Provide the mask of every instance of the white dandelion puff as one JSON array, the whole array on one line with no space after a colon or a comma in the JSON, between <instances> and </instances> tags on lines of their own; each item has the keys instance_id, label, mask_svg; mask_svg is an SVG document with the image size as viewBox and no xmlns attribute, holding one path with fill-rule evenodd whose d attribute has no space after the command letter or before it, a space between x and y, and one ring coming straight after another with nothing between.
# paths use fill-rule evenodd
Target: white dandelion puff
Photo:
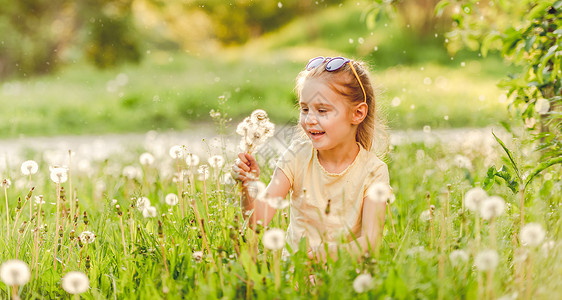
<instances>
[{"instance_id":1,"label":"white dandelion puff","mask_svg":"<svg viewBox=\"0 0 562 300\"><path fill-rule=\"evenodd\" d=\"M266 185L263 182L256 180L252 181L247 182L247 190L250 197L259 200L265 200Z\"/></svg>"},{"instance_id":2,"label":"white dandelion puff","mask_svg":"<svg viewBox=\"0 0 562 300\"><path fill-rule=\"evenodd\" d=\"M4 262L0 267L0 278L6 285L11 286L22 286L26 284L30 279L31 274L28 265L24 262L20 260L15 259Z\"/></svg>"},{"instance_id":3,"label":"white dandelion puff","mask_svg":"<svg viewBox=\"0 0 562 300\"><path fill-rule=\"evenodd\" d=\"M151 153L145 152L140 155L139 160L140 164L145 166L149 166L153 164L155 162L155 158L154 157Z\"/></svg>"},{"instance_id":4,"label":"white dandelion puff","mask_svg":"<svg viewBox=\"0 0 562 300\"><path fill-rule=\"evenodd\" d=\"M66 168L62 167L52 167L50 171L50 178L53 182L61 184L62 183L66 182L68 179L68 172Z\"/></svg>"},{"instance_id":5,"label":"white dandelion puff","mask_svg":"<svg viewBox=\"0 0 562 300\"><path fill-rule=\"evenodd\" d=\"M176 145L175 145L171 147L169 151L169 155L174 159L178 159L182 157L183 155L183 150L182 146Z\"/></svg>"},{"instance_id":6,"label":"white dandelion puff","mask_svg":"<svg viewBox=\"0 0 562 300\"><path fill-rule=\"evenodd\" d=\"M522 228L519 236L522 244L528 246L534 247L540 245L543 241L546 235L545 231L541 225L537 223L528 223Z\"/></svg>"},{"instance_id":7,"label":"white dandelion puff","mask_svg":"<svg viewBox=\"0 0 562 300\"><path fill-rule=\"evenodd\" d=\"M194 253L193 251L192 257L195 261L200 262L202 260L203 256L203 252L201 251L195 251Z\"/></svg>"},{"instance_id":8,"label":"white dandelion puff","mask_svg":"<svg viewBox=\"0 0 562 300\"><path fill-rule=\"evenodd\" d=\"M455 250L454 250L449 254L449 258L453 266L460 266L466 263L467 262L469 257L466 251L459 249Z\"/></svg>"},{"instance_id":9,"label":"white dandelion puff","mask_svg":"<svg viewBox=\"0 0 562 300\"><path fill-rule=\"evenodd\" d=\"M432 214L430 210L424 210L420 215L420 220L424 222L430 221L432 218Z\"/></svg>"},{"instance_id":10,"label":"white dandelion puff","mask_svg":"<svg viewBox=\"0 0 562 300\"><path fill-rule=\"evenodd\" d=\"M62 280L62 286L64 290L70 294L81 294L85 292L89 289L89 279L86 274L79 271L73 271L66 273Z\"/></svg>"},{"instance_id":11,"label":"white dandelion puff","mask_svg":"<svg viewBox=\"0 0 562 300\"><path fill-rule=\"evenodd\" d=\"M250 153L265 142L268 138L273 136L275 129L275 125L269 121L267 114L264 110L259 109L252 112L251 117L246 117L238 126L236 132L242 136L240 144L240 149L241 151Z\"/></svg>"},{"instance_id":12,"label":"white dandelion puff","mask_svg":"<svg viewBox=\"0 0 562 300\"><path fill-rule=\"evenodd\" d=\"M465 205L468 209L474 212L480 211L479 210L480 206L483 201L487 198L488 198L488 194L483 189L479 187L475 187L467 191L464 197Z\"/></svg>"},{"instance_id":13,"label":"white dandelion puff","mask_svg":"<svg viewBox=\"0 0 562 300\"><path fill-rule=\"evenodd\" d=\"M3 180L0 184L3 188L9 188L11 185L11 180L7 178Z\"/></svg>"},{"instance_id":14,"label":"white dandelion puff","mask_svg":"<svg viewBox=\"0 0 562 300\"><path fill-rule=\"evenodd\" d=\"M550 107L550 103L547 99L541 98L539 98L535 103L535 109L537 113L541 114L545 114L549 111Z\"/></svg>"},{"instance_id":15,"label":"white dandelion puff","mask_svg":"<svg viewBox=\"0 0 562 300\"><path fill-rule=\"evenodd\" d=\"M156 217L157 213L157 209L153 206L147 206L149 207L145 207L142 212L144 218Z\"/></svg>"},{"instance_id":16,"label":"white dandelion puff","mask_svg":"<svg viewBox=\"0 0 562 300\"><path fill-rule=\"evenodd\" d=\"M175 206L179 201L179 199L177 195L173 193L170 193L166 195L165 200L166 204L170 206Z\"/></svg>"},{"instance_id":17,"label":"white dandelion puff","mask_svg":"<svg viewBox=\"0 0 562 300\"><path fill-rule=\"evenodd\" d=\"M372 276L369 274L360 274L355 278L353 282L353 286L354 290L358 293L362 293L366 292L370 290L374 287L374 282Z\"/></svg>"},{"instance_id":18,"label":"white dandelion puff","mask_svg":"<svg viewBox=\"0 0 562 300\"><path fill-rule=\"evenodd\" d=\"M232 173L225 173L222 177L220 181L221 181L221 184L230 185L234 184L235 182L231 174Z\"/></svg>"},{"instance_id":19,"label":"white dandelion puff","mask_svg":"<svg viewBox=\"0 0 562 300\"><path fill-rule=\"evenodd\" d=\"M45 204L44 196L42 195L38 195L36 196L35 197L35 203L38 204Z\"/></svg>"},{"instance_id":20,"label":"white dandelion puff","mask_svg":"<svg viewBox=\"0 0 562 300\"><path fill-rule=\"evenodd\" d=\"M151 205L151 201L146 197L140 197L136 199L136 206L139 211L143 211L146 207L150 207Z\"/></svg>"},{"instance_id":21,"label":"white dandelion puff","mask_svg":"<svg viewBox=\"0 0 562 300\"><path fill-rule=\"evenodd\" d=\"M209 166L207 165L200 165L197 171L199 175L198 179L201 181L206 180L208 179L210 175Z\"/></svg>"},{"instance_id":22,"label":"white dandelion puff","mask_svg":"<svg viewBox=\"0 0 562 300\"><path fill-rule=\"evenodd\" d=\"M186 155L185 159L187 166L194 167L198 165L200 161L199 157L195 154L190 153Z\"/></svg>"},{"instance_id":23,"label":"white dandelion puff","mask_svg":"<svg viewBox=\"0 0 562 300\"><path fill-rule=\"evenodd\" d=\"M502 215L505 210L505 203L504 199L498 196L492 196L487 198L481 203L480 208L480 214L483 219L488 220L495 218Z\"/></svg>"},{"instance_id":24,"label":"white dandelion puff","mask_svg":"<svg viewBox=\"0 0 562 300\"><path fill-rule=\"evenodd\" d=\"M276 228L272 228L265 232L262 239L263 244L265 248L272 250L278 250L284 247L285 243L285 233L283 230Z\"/></svg>"},{"instance_id":25,"label":"white dandelion puff","mask_svg":"<svg viewBox=\"0 0 562 300\"><path fill-rule=\"evenodd\" d=\"M498 254L495 250L489 249L481 251L477 254L474 260L474 263L477 269L481 271L489 271L494 270L497 266L499 262L499 258Z\"/></svg>"},{"instance_id":26,"label":"white dandelion puff","mask_svg":"<svg viewBox=\"0 0 562 300\"><path fill-rule=\"evenodd\" d=\"M35 161L31 160L26 160L28 161L23 162L21 166L21 171L23 175L32 175L36 173L37 173L39 167L37 163Z\"/></svg>"},{"instance_id":27,"label":"white dandelion puff","mask_svg":"<svg viewBox=\"0 0 562 300\"><path fill-rule=\"evenodd\" d=\"M122 172L123 176L129 179L137 179L141 177L142 175L142 171L138 168L134 166L125 166Z\"/></svg>"},{"instance_id":28,"label":"white dandelion puff","mask_svg":"<svg viewBox=\"0 0 562 300\"><path fill-rule=\"evenodd\" d=\"M213 168L215 169L219 169L223 167L225 161L223 157L220 155L213 155L215 156L211 156L208 160L209 165Z\"/></svg>"},{"instance_id":29,"label":"white dandelion puff","mask_svg":"<svg viewBox=\"0 0 562 300\"><path fill-rule=\"evenodd\" d=\"M96 236L93 232L89 231L83 231L80 235L79 237L81 242L85 244L93 243L95 241L96 237Z\"/></svg>"},{"instance_id":30,"label":"white dandelion puff","mask_svg":"<svg viewBox=\"0 0 562 300\"><path fill-rule=\"evenodd\" d=\"M385 183L381 182L375 182L368 188L366 192L366 196L372 201L380 203L384 203L389 202L390 198L391 198L392 192L389 185Z\"/></svg>"},{"instance_id":31,"label":"white dandelion puff","mask_svg":"<svg viewBox=\"0 0 562 300\"><path fill-rule=\"evenodd\" d=\"M543 243L541 247L541 250L544 256L548 256L549 254L554 248L556 244L554 241L550 240Z\"/></svg>"},{"instance_id":32,"label":"white dandelion puff","mask_svg":"<svg viewBox=\"0 0 562 300\"><path fill-rule=\"evenodd\" d=\"M472 164L471 160L467 157L463 155L457 154L454 158L455 165L459 167L460 168L464 168L470 170L472 169Z\"/></svg>"}]
</instances>

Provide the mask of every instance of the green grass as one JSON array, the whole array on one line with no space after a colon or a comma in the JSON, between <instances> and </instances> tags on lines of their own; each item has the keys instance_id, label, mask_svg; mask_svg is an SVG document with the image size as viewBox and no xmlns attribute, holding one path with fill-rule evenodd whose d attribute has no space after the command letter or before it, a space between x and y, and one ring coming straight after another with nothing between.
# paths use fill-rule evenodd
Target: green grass
<instances>
[{"instance_id":1,"label":"green grass","mask_svg":"<svg viewBox=\"0 0 562 300\"><path fill-rule=\"evenodd\" d=\"M293 121L298 115L295 109L294 79L309 58L319 55L344 55L365 60L371 65L374 80L380 91L380 110L385 112L391 126L396 129L421 128L426 125L443 128L458 127L482 127L509 119L504 104L496 101L502 92L495 84L511 70L496 57L480 58L474 53L462 52L451 59L437 40L420 44L390 22L382 21L375 29L368 29L362 20L366 5L347 4L342 7L330 8L310 17L298 19L277 31L241 46L208 53L165 52L154 49L148 50L143 62L138 65L126 65L112 70L98 70L80 61L64 66L58 73L29 79L8 81L2 84L0 137L97 133L135 132L194 129L200 122L209 123L209 110L218 106L217 98L225 94L229 100L224 110L233 118L239 120L256 108L265 109L278 124ZM108 85L121 73L127 76L129 82L109 92ZM396 97L401 98L401 105L394 107L389 103ZM426 77L432 80L431 86L423 84Z\"/></svg>"},{"instance_id":2,"label":"green grass","mask_svg":"<svg viewBox=\"0 0 562 300\"><path fill-rule=\"evenodd\" d=\"M63 184L66 194L64 205L68 208L71 190L75 191L80 213L87 212L89 223L87 227L80 216L75 224L71 218L65 218L61 248L56 255L66 263L53 268L55 213L56 191L54 183L49 180L48 167L41 153L30 153L26 159L37 159L41 170L29 179L19 173L19 165L12 166L5 174L11 174L12 186L6 190L10 209L10 229L15 228L13 238L7 238L5 209L0 212L0 240L3 244L0 263L17 257L33 267L32 280L18 291L23 299L68 298L68 294L61 289L61 279L67 271L79 270L88 274L91 288L81 296L85 299L161 299L308 298L369 299L390 297L394 299L423 299L450 298L481 299L488 285L484 279L482 286L478 284L479 272L473 267L475 254L484 249L493 247L489 222L481 220L480 245L476 243L475 213L461 210L463 194L470 188L481 184L490 165L502 163L502 150L496 146L475 141L461 145L437 144L407 144L395 146L388 159L392 186L396 196L392 209L392 222L388 213L379 253L373 250L359 259L341 249L338 261L329 260L325 265L311 262L306 257L304 248L286 261L279 261L278 252L263 249L261 238L265 229L261 228L257 235L245 226L238 203L237 189L230 185L216 186L214 174L206 183L196 179L193 186L187 183L176 185L169 170L188 169L182 161L178 164L168 157L159 157L153 166L145 167L137 179L128 179L120 174L125 165L138 165L137 158L144 149L129 149L104 161L90 161L90 170L72 169L72 189L69 181ZM496 220L496 242L500 260L491 283L491 290L495 297L516 293L525 294L516 280L518 269L526 265L529 269L531 299L553 299L562 294L558 280L562 271L560 244L560 167L548 170L528 187L526 201L526 222L538 222L547 231L546 240L556 241L554 248L546 255L538 248L527 248L532 259L524 262L517 261L519 223L519 198L500 182L496 183L488 193L503 197L507 204L506 212ZM48 225L40 234L39 260L36 266L32 261L35 220L29 220L28 203L24 203L16 224L18 199L25 199L29 184L36 187L32 196L42 194L45 198L43 222ZM206 229L210 252L205 251L194 211L187 203L184 219L178 206L170 208L162 201L167 193L177 193L179 188L186 191L185 199L195 199ZM373 289L363 294L357 294L351 286L358 272L371 274L374 279ZM131 197L147 196L158 211L156 218L144 218ZM72 229L78 235L86 229L96 233L96 240L85 249L69 238ZM462 249L470 255L467 262L454 266L448 256L454 249ZM289 208L282 213L278 212L270 226L287 229ZM124 213L124 247L118 211L109 203L115 198ZM536 157L515 151L514 159L524 165L532 163ZM453 160L456 155L466 156L471 162L472 168L459 168ZM431 223L421 220L419 215L431 205L436 206ZM7 286L0 283L0 298L8 299ZM194 251L204 251L204 258L199 263L193 256ZM521 149L517 141L505 140L512 149ZM264 181L268 182L266 162L259 161L262 165ZM278 267L281 275L280 286L276 287L276 271ZM205 217L205 198L209 203L209 218ZM228 172L232 158L228 158L228 163L220 172ZM309 274L316 277L316 285L309 284ZM157 220L163 223L161 240ZM0 197L4 208L4 188ZM449 217L443 222L445 211ZM86 266L87 255L91 262ZM75 162L84 158L74 157ZM166 260L162 254L163 244Z\"/></svg>"}]
</instances>

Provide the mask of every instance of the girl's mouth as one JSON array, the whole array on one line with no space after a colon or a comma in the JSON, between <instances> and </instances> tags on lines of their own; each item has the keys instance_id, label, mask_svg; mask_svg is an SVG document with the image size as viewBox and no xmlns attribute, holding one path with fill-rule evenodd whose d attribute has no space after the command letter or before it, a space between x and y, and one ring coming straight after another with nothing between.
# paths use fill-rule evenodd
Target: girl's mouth
<instances>
[{"instance_id":1,"label":"girl's mouth","mask_svg":"<svg viewBox=\"0 0 562 300\"><path fill-rule=\"evenodd\" d=\"M315 138L319 138L322 137L325 133L325 131L311 130L309 130L309 133L311 137L317 139Z\"/></svg>"}]
</instances>

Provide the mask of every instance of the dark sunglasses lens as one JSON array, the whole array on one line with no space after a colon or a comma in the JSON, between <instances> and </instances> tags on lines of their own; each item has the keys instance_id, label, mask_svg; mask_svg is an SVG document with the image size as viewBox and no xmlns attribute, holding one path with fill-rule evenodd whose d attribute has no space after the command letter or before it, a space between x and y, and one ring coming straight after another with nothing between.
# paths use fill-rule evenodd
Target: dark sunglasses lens
<instances>
[{"instance_id":1,"label":"dark sunglasses lens","mask_svg":"<svg viewBox=\"0 0 562 300\"><path fill-rule=\"evenodd\" d=\"M323 58L325 57L317 57L310 60L306 67L306 70L309 71L317 67L323 63L325 59Z\"/></svg>"},{"instance_id":2,"label":"dark sunglasses lens","mask_svg":"<svg viewBox=\"0 0 562 300\"><path fill-rule=\"evenodd\" d=\"M342 57L338 57L331 59L326 65L326 70L329 71L333 71L337 70L343 66L343 65L349 61L349 60Z\"/></svg>"}]
</instances>

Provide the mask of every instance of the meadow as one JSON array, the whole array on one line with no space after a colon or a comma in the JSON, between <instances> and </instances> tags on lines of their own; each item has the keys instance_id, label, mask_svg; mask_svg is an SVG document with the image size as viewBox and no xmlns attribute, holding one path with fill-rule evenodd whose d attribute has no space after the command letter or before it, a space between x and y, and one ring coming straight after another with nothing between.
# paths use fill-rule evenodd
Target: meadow
<instances>
[{"instance_id":1,"label":"meadow","mask_svg":"<svg viewBox=\"0 0 562 300\"><path fill-rule=\"evenodd\" d=\"M47 154L29 151L25 159L37 161L37 171L26 162L11 163L5 172L2 190L8 213L2 209L0 239L3 245L0 260L20 259L30 267L30 281L12 289L5 285L0 285L0 295L5 299L18 294L22 299L50 299L71 297L60 287L65 285L61 278L71 270L86 273L90 284L78 297L86 299L181 299L185 298L232 299L310 298L475 299L549 299L562 294L559 278L562 273L560 238L560 171L555 168L547 169L526 188L524 198L526 232L521 221L520 193L514 193L497 179L485 194L500 197L503 209L494 208L490 211L480 207L468 191L485 184L488 166L506 163L505 153L493 137L468 134L462 143L436 143L428 132L423 142L394 144L387 158L395 200L389 204L382 242L358 258L340 248L337 259L330 258L323 262L308 259L304 242L292 256L282 259L280 248L271 248L264 236L272 229L286 230L288 223L288 208L279 209L271 224L249 229L239 206L239 189L229 176L234 157L225 147L221 153L190 154L190 145L173 145L155 142L106 157L87 159L62 151ZM535 158L530 146L506 133L500 136L510 148L522 150L512 153L516 162L528 162ZM269 157L256 151L263 170L260 180L267 183L271 174ZM482 204L489 196L481 195Z\"/></svg>"}]
</instances>

